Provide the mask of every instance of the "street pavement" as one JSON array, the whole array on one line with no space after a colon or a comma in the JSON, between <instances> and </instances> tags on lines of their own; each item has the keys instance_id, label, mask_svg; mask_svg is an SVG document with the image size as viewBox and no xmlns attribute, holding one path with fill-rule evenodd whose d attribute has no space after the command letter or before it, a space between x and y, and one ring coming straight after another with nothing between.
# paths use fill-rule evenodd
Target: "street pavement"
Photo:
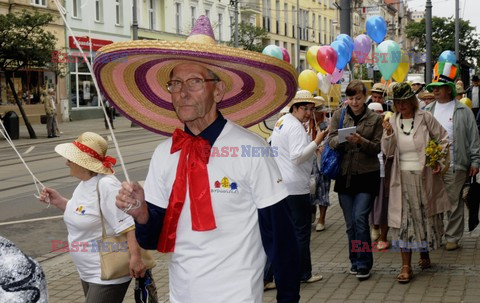
<instances>
[{"instance_id":1,"label":"street pavement","mask_svg":"<svg viewBox=\"0 0 480 303\"><path fill-rule=\"evenodd\" d=\"M366 281L359 281L352 275L347 274L350 267L347 251L348 248L343 217L336 193L331 193L331 207L327 210L326 231L315 232L312 225L311 248L313 271L324 276L323 280L312 284L301 284L301 302L480 302L480 256L479 247L480 229L465 233L459 250L446 252L443 248L430 252L433 268L421 271L417 264L419 253L413 254L414 276L409 284L399 284L395 278L401 266L400 253L389 250L374 253L374 265L371 278ZM53 252L37 258L45 272L48 283L49 302L85 302L78 274L68 253L57 253ZM18 146L25 146L33 144L40 144L45 141L75 138L83 131L90 130L107 135L102 118L84 121L66 122L59 125L62 132L61 138L46 139L45 125L34 126L39 139L28 139L28 135L22 126L21 139L13 141ZM167 267L169 255L153 252L158 264L153 270L158 292L159 302L168 302L168 272ZM130 122L120 117L115 120L115 132L129 132L138 129L130 127ZM264 293L264 302L275 302L276 290L271 290ZM124 302L134 302L132 282ZM0 138L0 150L8 146L5 140Z\"/></svg>"}]
</instances>

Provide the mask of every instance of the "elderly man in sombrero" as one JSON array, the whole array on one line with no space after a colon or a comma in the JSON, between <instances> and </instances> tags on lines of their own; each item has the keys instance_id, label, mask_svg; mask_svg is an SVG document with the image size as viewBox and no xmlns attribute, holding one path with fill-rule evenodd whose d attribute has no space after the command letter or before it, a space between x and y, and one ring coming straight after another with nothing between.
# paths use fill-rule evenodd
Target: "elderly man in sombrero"
<instances>
[{"instance_id":1,"label":"elderly man in sombrero","mask_svg":"<svg viewBox=\"0 0 480 303\"><path fill-rule=\"evenodd\" d=\"M255 124L280 111L296 93L296 73L292 66L281 60L252 52L216 45L209 19L203 16L198 19L187 42L155 41L136 41L112 44L101 49L94 65L95 74L103 94L119 111L137 124L157 133L173 136L159 144L153 155L143 190L138 184L125 182L117 197L117 206L128 211L135 219L137 240L142 247L172 254L169 269L170 302L262 302L263 287L262 274L267 254L274 265L278 291L277 302L299 302L299 253L291 217L284 200L288 194L274 158L278 154L259 137L243 128Z\"/></svg>"}]
</instances>

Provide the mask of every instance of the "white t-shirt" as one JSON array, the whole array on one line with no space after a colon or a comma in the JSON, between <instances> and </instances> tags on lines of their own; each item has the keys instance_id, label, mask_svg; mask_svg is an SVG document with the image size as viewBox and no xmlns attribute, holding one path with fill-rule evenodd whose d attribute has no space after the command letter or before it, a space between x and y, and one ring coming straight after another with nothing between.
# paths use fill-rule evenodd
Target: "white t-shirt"
<instances>
[{"instance_id":1,"label":"white t-shirt","mask_svg":"<svg viewBox=\"0 0 480 303\"><path fill-rule=\"evenodd\" d=\"M211 303L238 302L262 302L263 290L263 271L266 259L261 239L257 209L273 205L286 197L287 193L274 159L277 153L258 136L228 121L215 143L207 166L213 210L217 228L210 231L192 231L189 194L187 189L186 200L179 218L174 251L169 266L169 278L170 302L175 303L207 302ZM171 138L161 143L154 152L144 186L146 201L166 209L175 178L180 151L170 155Z\"/></svg>"},{"instance_id":2,"label":"white t-shirt","mask_svg":"<svg viewBox=\"0 0 480 303\"><path fill-rule=\"evenodd\" d=\"M295 117L291 114L286 114L278 120L273 131L271 143L273 147L278 149L278 155L275 159L280 170L288 191L289 195L300 195L310 193L309 182L310 175L313 167L313 155L311 161L306 161L298 165L293 163L294 160L301 156L303 151L311 141L302 123Z\"/></svg>"},{"instance_id":3,"label":"white t-shirt","mask_svg":"<svg viewBox=\"0 0 480 303\"><path fill-rule=\"evenodd\" d=\"M133 218L116 207L115 202L115 198L121 186L120 180L113 176L97 175L86 181L82 181L75 189L71 199L68 202L64 214L64 221L67 227L70 253L78 271L81 279L87 282L101 284L118 284L126 282L130 280L130 276L112 280L100 280L101 274L99 252L99 248L97 240L101 240L102 232L102 227L98 204L97 185L100 179L99 188L101 199L102 212L105 220L105 226L107 235L113 235L121 232L134 224Z\"/></svg>"},{"instance_id":4,"label":"white t-shirt","mask_svg":"<svg viewBox=\"0 0 480 303\"><path fill-rule=\"evenodd\" d=\"M453 100L447 103L442 103L436 102L434 116L447 132L448 134L448 138L450 145L449 152L450 150L450 164L453 168L454 160L454 147L453 149L454 141L453 118L454 111L455 105L455 101Z\"/></svg>"}]
</instances>

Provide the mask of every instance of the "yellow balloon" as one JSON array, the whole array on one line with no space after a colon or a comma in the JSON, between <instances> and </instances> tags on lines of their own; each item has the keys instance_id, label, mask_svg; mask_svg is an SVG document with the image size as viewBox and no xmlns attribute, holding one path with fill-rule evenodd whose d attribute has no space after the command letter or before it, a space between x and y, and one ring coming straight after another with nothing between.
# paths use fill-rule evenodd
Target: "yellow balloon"
<instances>
[{"instance_id":1,"label":"yellow balloon","mask_svg":"<svg viewBox=\"0 0 480 303\"><path fill-rule=\"evenodd\" d=\"M310 91L312 93L317 90L318 83L318 79L315 72L311 70L305 70L300 73L300 74L298 78L298 84L301 89Z\"/></svg>"},{"instance_id":2,"label":"yellow balloon","mask_svg":"<svg viewBox=\"0 0 480 303\"><path fill-rule=\"evenodd\" d=\"M472 101L467 97L463 97L465 98L460 99L461 104L462 103L471 109L472 109Z\"/></svg>"},{"instance_id":3,"label":"yellow balloon","mask_svg":"<svg viewBox=\"0 0 480 303\"><path fill-rule=\"evenodd\" d=\"M401 59L400 63L395 71L392 75L393 78L398 82L403 82L407 75L409 70L410 65L409 60L408 54L404 51L402 49L401 54Z\"/></svg>"},{"instance_id":4,"label":"yellow balloon","mask_svg":"<svg viewBox=\"0 0 480 303\"><path fill-rule=\"evenodd\" d=\"M321 46L311 46L307 51L306 57L307 59L308 64L316 71L321 73L325 75L326 73L318 63L317 58L317 53L320 47Z\"/></svg>"}]
</instances>

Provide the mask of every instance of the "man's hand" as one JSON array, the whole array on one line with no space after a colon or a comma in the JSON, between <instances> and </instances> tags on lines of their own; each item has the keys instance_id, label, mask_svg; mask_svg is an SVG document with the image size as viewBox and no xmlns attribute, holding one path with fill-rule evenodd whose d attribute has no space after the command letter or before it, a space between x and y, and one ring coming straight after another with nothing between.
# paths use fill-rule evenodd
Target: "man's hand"
<instances>
[{"instance_id":1,"label":"man's hand","mask_svg":"<svg viewBox=\"0 0 480 303\"><path fill-rule=\"evenodd\" d=\"M118 208L123 210L134 218L137 222L141 224L145 224L148 220L149 216L148 209L147 205L144 199L144 193L143 189L137 182L131 183L124 181L122 183L122 187L116 197L116 205ZM128 210L129 206L132 209Z\"/></svg>"}]
</instances>

